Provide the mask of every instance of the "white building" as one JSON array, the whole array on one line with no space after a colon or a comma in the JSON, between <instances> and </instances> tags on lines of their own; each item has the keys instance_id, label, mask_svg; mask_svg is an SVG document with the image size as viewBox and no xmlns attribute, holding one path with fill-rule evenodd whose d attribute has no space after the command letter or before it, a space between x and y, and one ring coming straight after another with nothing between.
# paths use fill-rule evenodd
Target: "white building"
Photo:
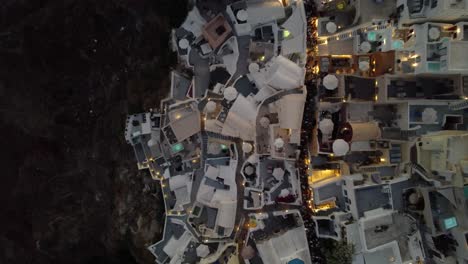
<instances>
[{"instance_id":1,"label":"white building","mask_svg":"<svg viewBox=\"0 0 468 264\"><path fill-rule=\"evenodd\" d=\"M428 1L420 0L398 0L396 4L400 16L399 21L400 25L419 23L429 21L454 21L468 18L468 2L465 0L432 0Z\"/></svg>"}]
</instances>

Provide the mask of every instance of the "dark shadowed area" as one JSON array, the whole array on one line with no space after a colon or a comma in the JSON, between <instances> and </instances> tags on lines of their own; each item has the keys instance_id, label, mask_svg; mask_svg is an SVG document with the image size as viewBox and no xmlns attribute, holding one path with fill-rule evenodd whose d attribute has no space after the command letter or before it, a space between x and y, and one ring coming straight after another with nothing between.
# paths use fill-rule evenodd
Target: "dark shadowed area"
<instances>
[{"instance_id":1,"label":"dark shadowed area","mask_svg":"<svg viewBox=\"0 0 468 264\"><path fill-rule=\"evenodd\" d=\"M176 56L169 52L170 29L183 21L187 11L185 0L1 0L0 6L0 162L2 181L0 185L0 200L2 207L0 237L0 263L151 263L155 261L145 247L158 240L162 230L164 209L159 188L146 172L137 172L132 150L123 139L124 122L127 114L142 111L159 105L159 100L167 95L170 83L168 71L176 64Z\"/></svg>"}]
</instances>

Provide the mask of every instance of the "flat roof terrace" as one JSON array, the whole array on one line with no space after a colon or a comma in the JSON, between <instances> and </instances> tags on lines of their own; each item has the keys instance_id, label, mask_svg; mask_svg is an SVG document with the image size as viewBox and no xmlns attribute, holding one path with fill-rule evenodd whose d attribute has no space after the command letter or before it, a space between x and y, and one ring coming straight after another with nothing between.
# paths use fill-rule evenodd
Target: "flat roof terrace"
<instances>
[{"instance_id":1,"label":"flat roof terrace","mask_svg":"<svg viewBox=\"0 0 468 264\"><path fill-rule=\"evenodd\" d=\"M385 185L374 185L355 189L355 193L357 209L360 217L364 216L364 212L379 208L386 207L390 207L389 194L384 192L383 187Z\"/></svg>"},{"instance_id":2,"label":"flat roof terrace","mask_svg":"<svg viewBox=\"0 0 468 264\"><path fill-rule=\"evenodd\" d=\"M222 45L227 38L231 33L232 29L228 22L221 13L203 26L203 35L213 49L215 49Z\"/></svg>"}]
</instances>

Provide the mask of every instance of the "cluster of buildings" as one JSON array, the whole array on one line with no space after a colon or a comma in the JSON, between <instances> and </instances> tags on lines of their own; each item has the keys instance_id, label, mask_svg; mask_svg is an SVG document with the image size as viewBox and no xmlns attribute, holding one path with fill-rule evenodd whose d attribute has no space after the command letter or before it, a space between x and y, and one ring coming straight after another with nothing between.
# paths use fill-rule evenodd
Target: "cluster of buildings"
<instances>
[{"instance_id":1,"label":"cluster of buildings","mask_svg":"<svg viewBox=\"0 0 468 264\"><path fill-rule=\"evenodd\" d=\"M178 54L179 66L171 74L171 94L162 101L160 106L148 112L128 116L125 138L134 149L138 167L149 171L153 179L161 183L166 214L162 239L148 248L154 255L157 263L238 263L241 258L246 263L289 263L293 264L312 263L302 218L298 210L303 204L296 165L301 141L301 127L306 95L304 82L307 59L306 48L307 24L302 0L254 0L232 1L228 5L214 1L197 1L180 27L173 30L171 41L173 49Z\"/></svg>"},{"instance_id":2,"label":"cluster of buildings","mask_svg":"<svg viewBox=\"0 0 468 264\"><path fill-rule=\"evenodd\" d=\"M313 197L307 202L312 211L318 237L344 241L354 246L353 264L407 263L468 263L468 67L468 0L400 0L395 1L327 1L320 7L322 16L315 20L317 44L315 55L309 62L312 69L320 78L317 84L318 93L317 132L316 141L310 149L311 154L309 182Z\"/></svg>"}]
</instances>

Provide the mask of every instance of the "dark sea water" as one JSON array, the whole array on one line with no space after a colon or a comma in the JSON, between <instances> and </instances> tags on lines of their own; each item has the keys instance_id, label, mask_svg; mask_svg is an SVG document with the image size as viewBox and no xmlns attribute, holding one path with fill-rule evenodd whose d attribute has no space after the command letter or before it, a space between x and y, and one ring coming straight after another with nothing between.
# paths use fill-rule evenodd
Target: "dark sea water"
<instances>
[{"instance_id":1,"label":"dark sea water","mask_svg":"<svg viewBox=\"0 0 468 264\"><path fill-rule=\"evenodd\" d=\"M1 169L0 198L2 206L0 237L0 263L145 263L154 261L143 245L147 242L126 230L135 225L135 215L139 212L150 221L160 218L160 201L152 195L140 192L149 176L136 171L132 150L123 140L124 121L127 114L145 110L158 105L159 100L167 94L169 86L168 72L175 63L175 56L169 50L169 34L172 27L180 24L187 12L187 2L179 0L1 0L0 5L0 162ZM126 204L127 196L132 196L132 203ZM157 186L150 185L156 194Z\"/></svg>"}]
</instances>

